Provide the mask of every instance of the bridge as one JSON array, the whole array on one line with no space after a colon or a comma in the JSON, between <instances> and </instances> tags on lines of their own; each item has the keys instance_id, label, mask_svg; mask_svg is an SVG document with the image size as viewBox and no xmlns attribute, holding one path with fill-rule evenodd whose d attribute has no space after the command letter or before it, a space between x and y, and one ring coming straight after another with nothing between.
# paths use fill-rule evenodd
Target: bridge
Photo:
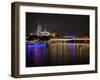
<instances>
[{"instance_id":1,"label":"bridge","mask_svg":"<svg viewBox=\"0 0 100 80\"><path fill-rule=\"evenodd\" d=\"M89 38L75 38L73 39L51 39L47 42L89 42Z\"/></svg>"}]
</instances>

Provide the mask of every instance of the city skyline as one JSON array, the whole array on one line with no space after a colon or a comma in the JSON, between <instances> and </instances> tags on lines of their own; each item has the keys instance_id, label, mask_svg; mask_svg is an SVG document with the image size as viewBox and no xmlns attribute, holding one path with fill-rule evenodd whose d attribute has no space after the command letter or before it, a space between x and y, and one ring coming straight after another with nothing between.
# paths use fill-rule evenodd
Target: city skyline
<instances>
[{"instance_id":1,"label":"city skyline","mask_svg":"<svg viewBox=\"0 0 100 80\"><path fill-rule=\"evenodd\" d=\"M89 50L89 30L89 16L87 15L80 15L56 14L38 13L26 13L26 67L46 66L50 66L67 65L75 65L88 64L90 63L89 59L90 61L89 55L90 57ZM81 36L76 36L79 35ZM27 35L28 34L30 35Z\"/></svg>"},{"instance_id":2,"label":"city skyline","mask_svg":"<svg viewBox=\"0 0 100 80\"><path fill-rule=\"evenodd\" d=\"M38 24L40 24L44 29L46 26L47 31L51 32L54 31L59 35L62 35L66 33L71 34L87 34L85 35L89 36L89 16L83 15L72 15L58 14L54 14L40 13L26 13L26 33L34 33L37 29Z\"/></svg>"}]
</instances>

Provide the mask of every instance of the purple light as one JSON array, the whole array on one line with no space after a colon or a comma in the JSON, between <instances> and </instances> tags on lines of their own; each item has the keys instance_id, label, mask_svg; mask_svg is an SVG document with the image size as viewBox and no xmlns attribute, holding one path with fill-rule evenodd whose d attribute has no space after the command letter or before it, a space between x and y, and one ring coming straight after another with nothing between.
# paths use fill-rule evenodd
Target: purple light
<instances>
[{"instance_id":1,"label":"purple light","mask_svg":"<svg viewBox=\"0 0 100 80\"><path fill-rule=\"evenodd\" d=\"M26 44L27 48L26 46L27 52L27 65L30 65L28 66L33 65L40 65L44 64L45 60L46 51L46 47L47 43L45 42L27 42Z\"/></svg>"},{"instance_id":2,"label":"purple light","mask_svg":"<svg viewBox=\"0 0 100 80\"><path fill-rule=\"evenodd\" d=\"M72 35L68 35L70 36L68 36L66 37L72 39L76 37Z\"/></svg>"},{"instance_id":3,"label":"purple light","mask_svg":"<svg viewBox=\"0 0 100 80\"><path fill-rule=\"evenodd\" d=\"M71 62L73 65L75 58L75 48L74 43L69 43L70 52Z\"/></svg>"}]
</instances>

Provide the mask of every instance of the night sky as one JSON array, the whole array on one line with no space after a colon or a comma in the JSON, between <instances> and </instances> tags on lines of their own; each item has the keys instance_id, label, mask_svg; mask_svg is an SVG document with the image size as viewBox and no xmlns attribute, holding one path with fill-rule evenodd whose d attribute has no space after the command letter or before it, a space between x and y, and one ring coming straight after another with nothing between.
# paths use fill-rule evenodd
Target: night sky
<instances>
[{"instance_id":1,"label":"night sky","mask_svg":"<svg viewBox=\"0 0 100 80\"><path fill-rule=\"evenodd\" d=\"M39 24L43 27L42 28L46 27L47 31L51 32L54 31L58 34L64 35L65 33L70 34L78 34L82 35L84 34L89 35L89 16L87 15L74 15L60 14L54 14L40 13L31 13L27 12L26 15L26 33L29 34L27 33L32 33L36 32L38 24Z\"/></svg>"}]
</instances>

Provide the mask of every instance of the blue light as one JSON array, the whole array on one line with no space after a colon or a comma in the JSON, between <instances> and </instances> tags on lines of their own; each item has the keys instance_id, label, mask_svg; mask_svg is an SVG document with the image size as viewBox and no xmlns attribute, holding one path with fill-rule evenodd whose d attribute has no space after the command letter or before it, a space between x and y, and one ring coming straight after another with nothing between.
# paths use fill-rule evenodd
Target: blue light
<instances>
[{"instance_id":1,"label":"blue light","mask_svg":"<svg viewBox=\"0 0 100 80\"><path fill-rule=\"evenodd\" d=\"M72 35L68 35L70 36L68 36L66 37L72 39L76 37Z\"/></svg>"},{"instance_id":2,"label":"blue light","mask_svg":"<svg viewBox=\"0 0 100 80\"><path fill-rule=\"evenodd\" d=\"M45 42L35 42L37 43L33 42L27 42L27 45L30 46L34 47L39 46L37 47L45 46L48 44Z\"/></svg>"},{"instance_id":3,"label":"blue light","mask_svg":"<svg viewBox=\"0 0 100 80\"><path fill-rule=\"evenodd\" d=\"M26 44L27 56L28 54L27 59L28 57L28 63L26 64L31 65L40 65L45 63L45 61L46 49L47 43L45 42L34 42L30 41L26 42Z\"/></svg>"},{"instance_id":4,"label":"blue light","mask_svg":"<svg viewBox=\"0 0 100 80\"><path fill-rule=\"evenodd\" d=\"M71 62L73 64L75 60L75 48L74 43L69 43L70 52Z\"/></svg>"}]
</instances>

